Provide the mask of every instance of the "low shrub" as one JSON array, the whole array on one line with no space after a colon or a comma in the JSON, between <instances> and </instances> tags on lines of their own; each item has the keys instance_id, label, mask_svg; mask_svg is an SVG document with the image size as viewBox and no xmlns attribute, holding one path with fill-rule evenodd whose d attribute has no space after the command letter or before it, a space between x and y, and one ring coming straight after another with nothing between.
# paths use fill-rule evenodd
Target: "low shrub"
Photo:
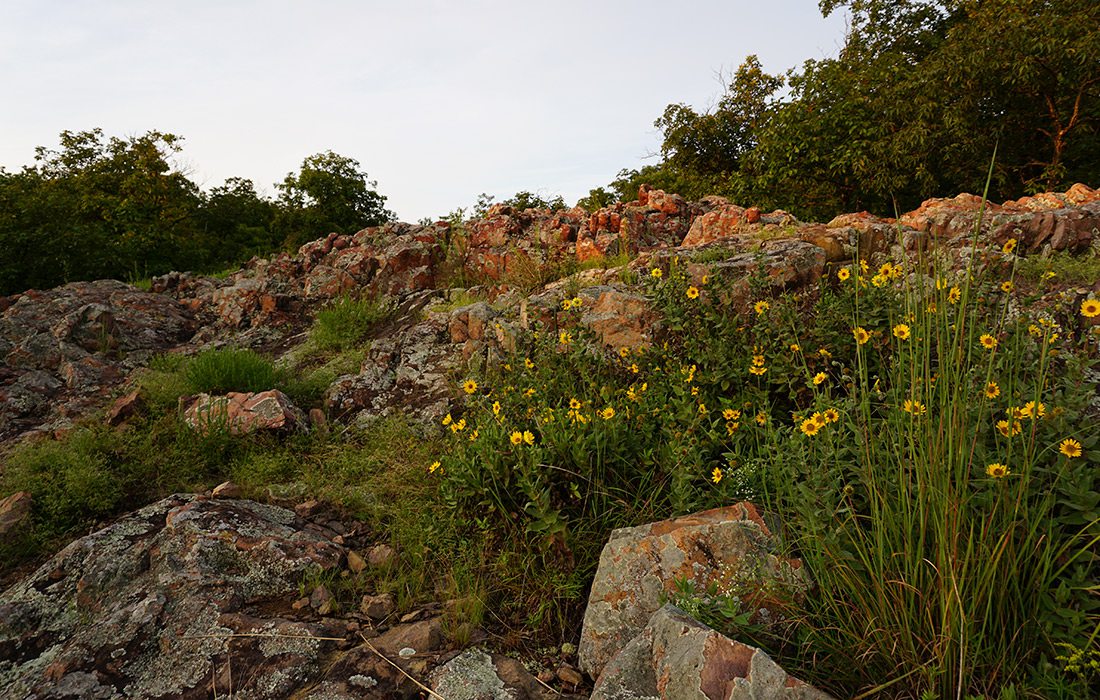
<instances>
[{"instance_id":1,"label":"low shrub","mask_svg":"<svg viewBox=\"0 0 1100 700\"><path fill-rule=\"evenodd\" d=\"M1006 259L995 251L986 265L951 271L936 257L886 262L874 269L863 259L831 271L814 294L772 296L762 272L745 281L689 275L676 263L650 275L651 295L664 313L668 333L658 346L642 351L603 351L577 324L581 300L569 300L555 319L517 343L517 353L507 363L465 380L466 407L443 420L450 443L431 468L456 516L539 548L525 562L539 569L530 588L557 575L590 576L609 529L752 497L780 518L793 554L805 560L817 583L816 593L794 612L788 638L759 640L801 673L844 697L869 693L900 697L1042 692L1046 682L1084 689L1089 665L1060 659L1086 659L1098 646L1100 607L1094 597L1100 524L1095 410L1097 350L1095 335L1078 335L1081 314L1095 311L1059 300L1042 312L1027 309L1000 275ZM706 606L737 622L742 612L713 599ZM557 615L569 617L568 602L557 601Z\"/></svg>"}]
</instances>

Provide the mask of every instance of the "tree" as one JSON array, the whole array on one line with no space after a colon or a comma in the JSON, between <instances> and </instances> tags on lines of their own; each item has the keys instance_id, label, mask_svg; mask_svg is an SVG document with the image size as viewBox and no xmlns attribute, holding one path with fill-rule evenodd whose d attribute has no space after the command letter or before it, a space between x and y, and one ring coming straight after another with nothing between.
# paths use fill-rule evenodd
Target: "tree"
<instances>
[{"instance_id":1,"label":"tree","mask_svg":"<svg viewBox=\"0 0 1100 700\"><path fill-rule=\"evenodd\" d=\"M216 265L232 262L241 262L254 255L260 255L278 249L280 242L273 226L277 211L275 204L257 193L251 180L233 177L226 180L223 186L212 188L204 197L198 216L198 226L201 231L203 243L204 263Z\"/></svg>"},{"instance_id":2,"label":"tree","mask_svg":"<svg viewBox=\"0 0 1100 700\"><path fill-rule=\"evenodd\" d=\"M337 154L330 150L304 158L299 173L289 173L282 183L278 184L280 212L276 225L283 232L288 245L297 245L330 232L351 233L366 227L379 225L394 220L395 214L384 207L386 198L376 191L377 183L369 179L356 160Z\"/></svg>"}]
</instances>

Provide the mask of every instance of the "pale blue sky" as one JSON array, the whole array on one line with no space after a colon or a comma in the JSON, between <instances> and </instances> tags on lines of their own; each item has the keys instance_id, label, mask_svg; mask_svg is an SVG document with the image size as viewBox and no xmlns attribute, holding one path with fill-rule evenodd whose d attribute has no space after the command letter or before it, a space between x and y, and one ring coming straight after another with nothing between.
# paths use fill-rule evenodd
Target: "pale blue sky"
<instances>
[{"instance_id":1,"label":"pale blue sky","mask_svg":"<svg viewBox=\"0 0 1100 700\"><path fill-rule=\"evenodd\" d=\"M248 177L266 193L307 155L329 149L358 160L401 219L411 221L471 205L480 191L506 197L521 189L563 195L568 203L612 179L620 168L642 166L661 143L652 123L670 102L685 102L705 109L721 92L718 74L731 73L747 54L758 54L768 72L783 72L809 58L835 56L844 39L845 17L821 18L816 0L695 2L499 1L388 0L287 2L262 0L4 0L0 33L0 163L10 171L32 161L35 145L56 146L58 133L102 127L109 135L133 135L156 129L185 137L182 164L205 189L231 176Z\"/></svg>"}]
</instances>

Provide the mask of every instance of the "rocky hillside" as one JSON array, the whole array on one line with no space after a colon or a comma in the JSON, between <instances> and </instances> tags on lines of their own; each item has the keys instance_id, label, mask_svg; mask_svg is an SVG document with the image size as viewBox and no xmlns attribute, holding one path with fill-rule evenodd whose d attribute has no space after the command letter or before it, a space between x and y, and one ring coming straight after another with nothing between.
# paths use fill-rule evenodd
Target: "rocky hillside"
<instances>
[{"instance_id":1,"label":"rocky hillside","mask_svg":"<svg viewBox=\"0 0 1100 700\"><path fill-rule=\"evenodd\" d=\"M402 313L374 342L359 374L340 377L325 398L328 418L344 421L412 408L429 418L446 413L448 390L439 380L486 346L507 346L509 334L556 307L569 280L591 299L581 320L614 347L638 346L656 320L633 285L622 283L621 269L643 271L664 258L700 259L718 269L747 272L762 263L775 290L814 285L828 265L885 254L898 247L911 253L937 242L959 251L968 245L981 212L981 244L994 249L1013 239L1020 255L1083 254L1100 245L1100 192L1079 183L1064 193L1047 193L997 205L965 193L951 199L934 199L895 220L859 213L841 215L826 224L801 222L785 212L743 208L716 196L689 203L679 196L642 187L638 199L589 214L579 209L555 212L492 207L487 216L459 226L392 224L347 236L332 234L302 246L296 254L252 260L242 269L221 279L176 272L155 279L149 292L111 281L73 283L47 291L32 290L0 300L0 440L11 441L36 433L62 431L80 417L104 405L132 371L160 352L193 353L208 346L238 345L282 353L302 343L314 312L335 298L355 293L394 296ZM420 313L461 290L485 300L447 313ZM1091 290L1088 286L1067 291L1080 296Z\"/></svg>"},{"instance_id":2,"label":"rocky hillside","mask_svg":"<svg viewBox=\"0 0 1100 700\"><path fill-rule=\"evenodd\" d=\"M318 239L289 254L256 260L224 278L175 273L155 278L149 291L105 279L0 298L0 475L15 446L57 442L89 422L126 432L133 417L147 410L135 380L156 356L193 356L211 348L245 347L276 356L292 373L304 371L318 314L347 296L386 300L384 319L371 327L355 364L328 381L311 405L297 406L280 390L179 396L180 418L197 434L209 430L215 415L232 436L259 431L301 436L400 414L432 433L463 414L460 381L471 367L506 361L522 335L543 326L584 331L625 357L658 341L669 324L642 283L676 260L691 281L722 275L726 304L746 308L782 291L812 294L823 278L844 266L938 250L958 269L976 257L995 267L1009 253L1023 260L1093 260L1100 248L1100 192L1079 186L995 205L972 195L932 200L894 220L853 212L824 223L803 223L784 211L764 212L712 197L695 202L643 186L636 200L595 212L493 209L483 218L458 224L394 224ZM785 557L766 519L747 503L613 532L589 593L579 644L553 650L527 666L491 649L504 647L480 629L461 635L450 627L459 598L405 606L387 591L357 592L352 605L337 593L365 571L386 570L395 554L375 527L306 494L275 494L265 503L242 499L237 485L227 483L209 493L170 495L77 540L0 593L0 687L12 698L351 698L355 697L534 698L591 693L593 697L828 698L781 669L764 652L712 630L665 603L685 576L702 589L734 570L751 581L755 626L782 621L785 609L773 594L777 580L796 600L814 585L800 560ZM1066 280L1053 273L1016 281L1032 310L1058 301L1079 306L1100 296L1100 277ZM42 507L27 493L0 493L0 538L20 531ZM563 305L576 306L575 327L557 323ZM1100 307L1075 330L1093 332L1100 324Z\"/></svg>"}]
</instances>

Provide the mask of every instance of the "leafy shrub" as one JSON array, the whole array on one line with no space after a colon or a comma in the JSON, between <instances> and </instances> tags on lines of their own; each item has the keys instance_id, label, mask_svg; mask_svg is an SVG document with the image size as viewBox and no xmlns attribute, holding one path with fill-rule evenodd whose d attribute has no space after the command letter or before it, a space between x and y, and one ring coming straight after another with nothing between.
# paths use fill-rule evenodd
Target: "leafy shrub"
<instances>
[{"instance_id":1,"label":"leafy shrub","mask_svg":"<svg viewBox=\"0 0 1100 700\"><path fill-rule=\"evenodd\" d=\"M392 312L392 303L386 298L365 297L361 298L342 297L335 300L325 308L318 312L309 339L321 350L345 350L360 344L377 324L385 320Z\"/></svg>"},{"instance_id":2,"label":"leafy shrub","mask_svg":"<svg viewBox=\"0 0 1100 700\"><path fill-rule=\"evenodd\" d=\"M184 375L190 393L200 393L223 394L229 392L258 392L273 389L280 378L273 363L269 359L249 349L227 348L206 351L190 359L185 366Z\"/></svg>"},{"instance_id":3,"label":"leafy shrub","mask_svg":"<svg viewBox=\"0 0 1100 700\"><path fill-rule=\"evenodd\" d=\"M577 299L547 325L517 342L517 353L506 364L466 380L466 409L444 419L451 444L433 467L448 505L480 528L541 544L544 572L589 574L609 529L753 497L781 518L795 555L806 561L819 586L796 613L790 640L769 640L774 651L841 696L884 690L904 697L1024 687L1064 649L1095 649L1100 618L1094 596L1100 501L1093 464L1100 458L1089 401L1097 390L1095 341L1074 342L1080 310L1057 300L1044 311L1025 309L993 265L952 272L933 257L871 265L862 260L832 271L813 295L769 297L762 272L749 280L689 275L677 263L650 276L651 294L664 313L668 334L659 345L642 352L600 350L577 326ZM712 600L711 610L737 622L741 613Z\"/></svg>"}]
</instances>

